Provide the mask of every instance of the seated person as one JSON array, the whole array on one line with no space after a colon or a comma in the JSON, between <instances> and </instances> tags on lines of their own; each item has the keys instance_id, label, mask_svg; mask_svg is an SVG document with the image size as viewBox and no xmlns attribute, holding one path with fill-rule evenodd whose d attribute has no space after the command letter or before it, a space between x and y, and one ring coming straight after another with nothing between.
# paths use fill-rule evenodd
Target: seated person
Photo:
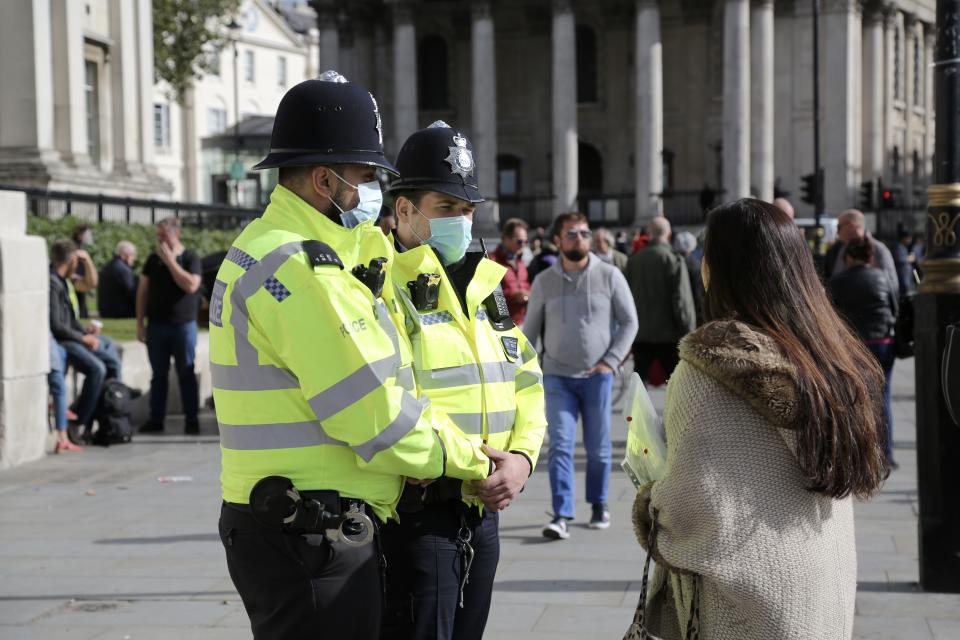
<instances>
[{"instance_id":1,"label":"seated person","mask_svg":"<svg viewBox=\"0 0 960 640\"><path fill-rule=\"evenodd\" d=\"M137 251L134 244L125 240L118 243L115 250L115 256L104 266L99 275L99 286L97 292L99 313L102 318L135 318L135 304L137 284L137 277L132 268L137 258Z\"/></svg>"},{"instance_id":2,"label":"seated person","mask_svg":"<svg viewBox=\"0 0 960 640\"><path fill-rule=\"evenodd\" d=\"M85 376L81 393L73 408L78 417L78 422L86 427L89 432L100 396L103 382L109 378L121 378L121 364L115 344L109 337L100 335L100 329L93 325L84 328L78 320L78 305L71 278L78 263L76 244L68 240L59 240L51 248L50 285L50 329L58 344L64 348L67 354L67 363Z\"/></svg>"}]
</instances>

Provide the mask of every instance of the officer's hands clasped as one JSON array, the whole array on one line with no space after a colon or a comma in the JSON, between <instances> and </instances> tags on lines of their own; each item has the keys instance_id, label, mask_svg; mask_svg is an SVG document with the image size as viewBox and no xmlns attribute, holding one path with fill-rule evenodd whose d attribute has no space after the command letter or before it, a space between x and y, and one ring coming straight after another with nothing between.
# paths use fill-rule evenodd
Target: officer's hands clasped
<instances>
[{"instance_id":1,"label":"officer's hands clasped","mask_svg":"<svg viewBox=\"0 0 960 640\"><path fill-rule=\"evenodd\" d=\"M492 511L501 511L510 505L522 489L530 473L529 463L523 455L505 452L483 445L483 449L495 466L494 472L486 479L482 481L474 481L473 485L486 508Z\"/></svg>"}]
</instances>

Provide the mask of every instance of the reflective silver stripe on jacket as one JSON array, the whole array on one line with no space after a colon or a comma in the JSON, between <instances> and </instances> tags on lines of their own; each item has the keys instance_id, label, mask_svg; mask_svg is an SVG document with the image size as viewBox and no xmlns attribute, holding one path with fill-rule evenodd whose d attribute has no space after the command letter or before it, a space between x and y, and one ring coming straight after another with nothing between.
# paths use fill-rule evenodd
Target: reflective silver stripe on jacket
<instances>
[{"instance_id":1,"label":"reflective silver stripe on jacket","mask_svg":"<svg viewBox=\"0 0 960 640\"><path fill-rule=\"evenodd\" d=\"M460 430L469 435L481 435L483 431L482 421L483 413L447 413L450 418ZM503 411L493 411L487 412L487 432L491 434L511 431L515 420L515 409Z\"/></svg>"},{"instance_id":2,"label":"reflective silver stripe on jacket","mask_svg":"<svg viewBox=\"0 0 960 640\"><path fill-rule=\"evenodd\" d=\"M520 371L516 377L516 384L515 391L520 391L543 382L543 376L539 373L527 371Z\"/></svg>"},{"instance_id":3,"label":"reflective silver stripe on jacket","mask_svg":"<svg viewBox=\"0 0 960 640\"><path fill-rule=\"evenodd\" d=\"M357 402L386 383L389 377L396 375L396 355L363 365L351 374L309 399L309 403L317 418L321 423Z\"/></svg>"},{"instance_id":4,"label":"reflective silver stripe on jacket","mask_svg":"<svg viewBox=\"0 0 960 640\"><path fill-rule=\"evenodd\" d=\"M398 384L408 391L413 391L416 387L412 366L408 365L399 369L397 373L397 384Z\"/></svg>"},{"instance_id":5,"label":"reflective silver stripe on jacket","mask_svg":"<svg viewBox=\"0 0 960 640\"><path fill-rule=\"evenodd\" d=\"M403 393L400 410L394 421L373 438L362 444L351 447L355 454L368 462L379 452L390 448L411 431L419 420L423 410L429 402L419 401L409 394Z\"/></svg>"},{"instance_id":6,"label":"reflective silver stripe on jacket","mask_svg":"<svg viewBox=\"0 0 960 640\"><path fill-rule=\"evenodd\" d=\"M316 421L301 421L301 422L267 424L235 425L219 423L221 445L226 449L239 450L255 450L308 447L322 445L333 445L346 446L346 443L329 437Z\"/></svg>"},{"instance_id":7,"label":"reflective silver stripe on jacket","mask_svg":"<svg viewBox=\"0 0 960 640\"><path fill-rule=\"evenodd\" d=\"M479 367L475 364L470 364L434 369L425 369L418 372L418 378L421 388L425 390L431 390L486 383L512 382L516 374L516 364L505 361L496 362L480 363Z\"/></svg>"}]
</instances>

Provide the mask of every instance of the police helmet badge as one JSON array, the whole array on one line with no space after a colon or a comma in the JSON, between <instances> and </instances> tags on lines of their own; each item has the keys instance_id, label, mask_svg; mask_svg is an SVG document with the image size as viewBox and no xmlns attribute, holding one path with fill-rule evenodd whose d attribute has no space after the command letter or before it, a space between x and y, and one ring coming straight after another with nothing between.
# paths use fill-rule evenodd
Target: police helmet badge
<instances>
[{"instance_id":1,"label":"police helmet badge","mask_svg":"<svg viewBox=\"0 0 960 640\"><path fill-rule=\"evenodd\" d=\"M451 172L465 178L472 174L474 167L474 159L471 150L467 148L467 139L457 132L453 138L454 146L448 147L449 155L445 160L451 167Z\"/></svg>"}]
</instances>

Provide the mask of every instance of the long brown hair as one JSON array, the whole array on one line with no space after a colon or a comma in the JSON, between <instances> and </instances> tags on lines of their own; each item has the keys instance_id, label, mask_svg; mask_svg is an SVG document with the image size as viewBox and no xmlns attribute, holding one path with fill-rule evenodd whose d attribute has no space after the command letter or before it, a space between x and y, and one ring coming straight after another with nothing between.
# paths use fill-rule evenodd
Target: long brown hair
<instances>
[{"instance_id":1,"label":"long brown hair","mask_svg":"<svg viewBox=\"0 0 960 640\"><path fill-rule=\"evenodd\" d=\"M801 469L810 481L810 489L839 499L852 493L861 498L875 494L888 470L883 451L886 429L882 405L883 373L874 357L840 319L823 288L804 240L793 221L778 207L756 199L743 199L716 207L708 216L704 258L709 273L704 312L707 320L734 318L759 329L777 342L785 356L797 369L800 428L796 450Z\"/></svg>"}]
</instances>

